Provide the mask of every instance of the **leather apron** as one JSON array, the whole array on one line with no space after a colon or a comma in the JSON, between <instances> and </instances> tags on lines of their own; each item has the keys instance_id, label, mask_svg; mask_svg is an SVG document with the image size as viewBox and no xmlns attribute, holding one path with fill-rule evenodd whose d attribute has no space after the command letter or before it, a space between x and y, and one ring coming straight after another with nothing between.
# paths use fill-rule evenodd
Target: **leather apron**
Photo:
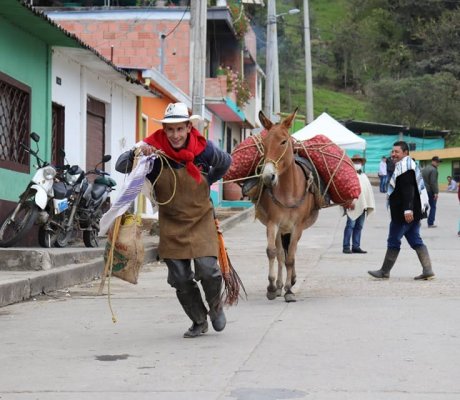
<instances>
[{"instance_id":1,"label":"leather apron","mask_svg":"<svg viewBox=\"0 0 460 400\"><path fill-rule=\"evenodd\" d=\"M167 204L159 205L159 226L160 234L158 251L161 258L180 259L192 259L200 257L212 256L217 257L218 253L218 241L212 206L209 196L210 190L205 178L198 184L187 172L185 168L173 169L164 167L153 189L155 199L160 203L168 201L174 193L173 197Z\"/></svg>"}]
</instances>

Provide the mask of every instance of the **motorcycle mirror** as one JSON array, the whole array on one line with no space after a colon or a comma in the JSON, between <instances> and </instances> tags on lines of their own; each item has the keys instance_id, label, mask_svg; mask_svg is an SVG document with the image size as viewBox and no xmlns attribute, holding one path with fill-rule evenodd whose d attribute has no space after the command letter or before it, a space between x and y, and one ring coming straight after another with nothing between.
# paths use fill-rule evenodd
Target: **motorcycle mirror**
<instances>
[{"instance_id":1,"label":"motorcycle mirror","mask_svg":"<svg viewBox=\"0 0 460 400\"><path fill-rule=\"evenodd\" d=\"M59 148L59 155L63 158L65 158L66 154L63 148Z\"/></svg>"},{"instance_id":2,"label":"motorcycle mirror","mask_svg":"<svg viewBox=\"0 0 460 400\"><path fill-rule=\"evenodd\" d=\"M30 135L30 136L32 139L34 141L38 143L40 139L40 137L36 132L32 132Z\"/></svg>"},{"instance_id":3,"label":"motorcycle mirror","mask_svg":"<svg viewBox=\"0 0 460 400\"><path fill-rule=\"evenodd\" d=\"M111 160L111 155L104 155L102 161L103 163L107 162Z\"/></svg>"}]
</instances>

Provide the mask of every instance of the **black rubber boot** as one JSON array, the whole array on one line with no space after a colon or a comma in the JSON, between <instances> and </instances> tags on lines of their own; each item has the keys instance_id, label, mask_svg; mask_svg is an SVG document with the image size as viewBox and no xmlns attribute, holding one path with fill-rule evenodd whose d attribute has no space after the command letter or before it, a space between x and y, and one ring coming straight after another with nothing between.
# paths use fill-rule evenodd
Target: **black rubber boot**
<instances>
[{"instance_id":1,"label":"black rubber boot","mask_svg":"<svg viewBox=\"0 0 460 400\"><path fill-rule=\"evenodd\" d=\"M194 282L191 290L183 291L176 290L176 294L179 301L188 317L192 320L193 324L183 335L186 338L193 338L207 332L208 328L207 319L207 310L203 302L200 291L195 282Z\"/></svg>"},{"instance_id":2,"label":"black rubber boot","mask_svg":"<svg viewBox=\"0 0 460 400\"><path fill-rule=\"evenodd\" d=\"M206 320L203 324L198 324L194 322L192 325L183 335L184 338L194 338L201 335L202 334L206 333L208 330L208 324Z\"/></svg>"},{"instance_id":3,"label":"black rubber boot","mask_svg":"<svg viewBox=\"0 0 460 400\"><path fill-rule=\"evenodd\" d=\"M209 314L214 330L218 332L222 331L226 325L226 318L223 309L223 305L221 300L222 280L221 276L210 279L201 281L202 286L209 306Z\"/></svg>"},{"instance_id":4,"label":"black rubber boot","mask_svg":"<svg viewBox=\"0 0 460 400\"><path fill-rule=\"evenodd\" d=\"M420 261L423 269L422 274L413 278L416 280L429 280L433 279L435 275L432 270L432 267L430 258L427 247L423 245L419 247L415 249L415 250Z\"/></svg>"},{"instance_id":5,"label":"black rubber boot","mask_svg":"<svg viewBox=\"0 0 460 400\"><path fill-rule=\"evenodd\" d=\"M384 259L383 264L380 270L372 271L368 271L369 274L375 278L382 279L389 279L390 275L390 272L395 263L398 256L400 249L388 248Z\"/></svg>"}]
</instances>

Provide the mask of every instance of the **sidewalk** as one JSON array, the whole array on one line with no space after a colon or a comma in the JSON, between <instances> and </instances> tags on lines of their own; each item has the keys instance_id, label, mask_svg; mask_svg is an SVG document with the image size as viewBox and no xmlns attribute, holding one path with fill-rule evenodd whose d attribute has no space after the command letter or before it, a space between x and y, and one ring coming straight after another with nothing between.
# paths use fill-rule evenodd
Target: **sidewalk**
<instances>
[{"instance_id":1,"label":"sidewalk","mask_svg":"<svg viewBox=\"0 0 460 400\"><path fill-rule=\"evenodd\" d=\"M6 248L0 248L0 307L29 299L42 293L46 293L67 287L94 280L100 277L104 267L103 255L105 246L105 240L100 240L100 246L96 248L87 248L81 243L79 247L57 248L46 249L38 247ZM157 260L157 254L158 237L144 234L145 264L150 263ZM242 211L222 220L220 224L223 231L227 230L254 213L253 208L249 209Z\"/></svg>"}]
</instances>

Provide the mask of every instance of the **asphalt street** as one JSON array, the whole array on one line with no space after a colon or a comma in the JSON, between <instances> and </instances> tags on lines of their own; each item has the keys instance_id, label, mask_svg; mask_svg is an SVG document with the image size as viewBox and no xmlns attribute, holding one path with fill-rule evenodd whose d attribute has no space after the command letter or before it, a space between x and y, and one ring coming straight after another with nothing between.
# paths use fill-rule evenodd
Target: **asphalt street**
<instances>
[{"instance_id":1,"label":"asphalt street","mask_svg":"<svg viewBox=\"0 0 460 400\"><path fill-rule=\"evenodd\" d=\"M286 303L282 297L270 301L266 299L267 272L265 229L259 222L249 218L224 234L231 260L244 282L249 298L226 310L228 322L226 329L219 334L211 330L197 339L183 339L182 334L190 324L166 281L166 266L161 263L148 264L142 272L137 286L113 278L111 282L112 306L118 321L113 324L107 296L96 296L99 280L76 286L24 302L0 308L0 399L23 400L94 399L129 400L270 400L287 399L352 400L373 399L429 400L460 399L460 265L460 237L456 237L460 208L456 194L442 193L438 205L437 229L428 229L424 220L422 234L431 254L436 280L416 282L412 278L422 272L416 254L405 242L389 281L376 281L367 274L367 270L380 268L384 255L389 218L382 195L375 187L377 210L366 222L361 244L368 254L342 254L342 241L344 222L337 206L322 210L316 224L304 232L297 253L297 283L294 287L298 302Z\"/></svg>"}]
</instances>

